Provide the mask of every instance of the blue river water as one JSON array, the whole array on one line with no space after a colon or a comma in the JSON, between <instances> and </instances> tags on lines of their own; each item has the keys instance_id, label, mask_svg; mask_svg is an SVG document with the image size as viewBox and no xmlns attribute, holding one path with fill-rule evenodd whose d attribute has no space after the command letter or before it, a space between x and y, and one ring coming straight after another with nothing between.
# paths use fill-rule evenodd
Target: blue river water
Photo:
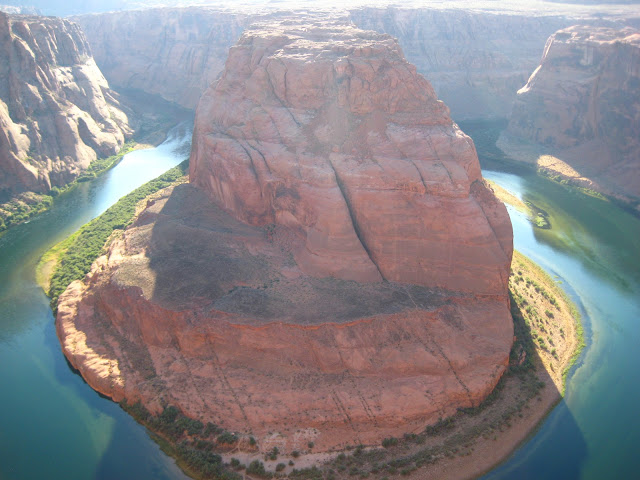
<instances>
[{"instance_id":1,"label":"blue river water","mask_svg":"<svg viewBox=\"0 0 640 480\"><path fill-rule=\"evenodd\" d=\"M508 461L482 478L487 479L575 479L637 478L640 471L640 416L636 413L640 400L640 294L640 220L609 203L574 192L534 175L516 175L502 172L484 171L484 175L520 198L546 210L551 222L552 230L541 230L533 227L523 214L509 207L513 226L515 247L555 276L582 311L587 346L577 366L569 377L565 397L531 438L520 447Z\"/></svg>"},{"instance_id":2,"label":"blue river water","mask_svg":"<svg viewBox=\"0 0 640 480\"><path fill-rule=\"evenodd\" d=\"M47 479L176 479L187 478L147 435L145 430L114 403L98 395L76 374L70 369L61 351L54 329L54 319L48 304L48 299L35 282L35 266L43 252L101 213L125 194L159 175L188 157L191 138L191 126L181 125L171 131L166 142L156 148L131 152L113 169L94 181L80 184L77 188L57 198L51 210L31 221L8 231L0 240L0 480Z\"/></svg>"},{"instance_id":3,"label":"blue river water","mask_svg":"<svg viewBox=\"0 0 640 480\"><path fill-rule=\"evenodd\" d=\"M47 298L35 282L34 267L43 252L113 204L118 198L182 161L189 154L190 127L183 125L173 131L167 141L157 148L132 152L114 169L92 182L85 183L58 198L49 212L8 232L0 241L0 480L47 479L181 479L186 478L139 425L112 402L98 395L68 366L60 350ZM610 203L576 194L534 175L484 171L485 176L548 212L552 230L535 230L523 215L510 208L516 248L554 274L582 310L588 347L569 378L566 395L533 436L504 463L482 478L489 479L571 479L636 478L640 468L640 417L637 413L640 395L640 221Z\"/></svg>"}]
</instances>

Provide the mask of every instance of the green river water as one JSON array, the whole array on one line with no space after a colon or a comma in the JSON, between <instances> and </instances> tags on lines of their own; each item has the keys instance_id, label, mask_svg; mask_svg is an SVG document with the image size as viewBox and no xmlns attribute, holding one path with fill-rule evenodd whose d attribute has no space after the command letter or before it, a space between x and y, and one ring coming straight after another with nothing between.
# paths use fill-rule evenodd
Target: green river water
<instances>
[{"instance_id":1,"label":"green river water","mask_svg":"<svg viewBox=\"0 0 640 480\"><path fill-rule=\"evenodd\" d=\"M8 232L0 241L0 479L185 479L172 460L163 454L142 428L112 402L98 395L70 369L60 350L47 298L35 282L34 268L42 252L103 211L124 194L183 160L190 142L190 132L183 126L171 135L169 140L155 149L132 152L111 172L58 198L49 212ZM588 346L569 378L566 397L552 412L533 437L522 445L509 460L482 478L491 479L573 479L640 478L640 417L637 412L640 396L640 221L608 203L579 195L536 176L484 170L485 176L550 213L552 230L535 230L521 214L511 210L516 247L556 276L583 311Z\"/></svg>"}]
</instances>

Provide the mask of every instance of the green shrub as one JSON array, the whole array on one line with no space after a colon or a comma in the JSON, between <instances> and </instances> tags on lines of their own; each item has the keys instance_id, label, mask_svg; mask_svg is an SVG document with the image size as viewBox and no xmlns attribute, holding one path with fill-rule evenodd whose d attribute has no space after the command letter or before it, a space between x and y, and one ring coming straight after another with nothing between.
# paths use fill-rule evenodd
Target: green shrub
<instances>
[{"instance_id":1,"label":"green shrub","mask_svg":"<svg viewBox=\"0 0 640 480\"><path fill-rule=\"evenodd\" d=\"M202 432L203 437L209 437L209 436L221 433L224 430L218 426L217 425L210 422L208 422L205 427L203 433Z\"/></svg>"},{"instance_id":2,"label":"green shrub","mask_svg":"<svg viewBox=\"0 0 640 480\"><path fill-rule=\"evenodd\" d=\"M389 448L398 444L398 439L393 437L389 437L382 440L382 446L385 448Z\"/></svg>"},{"instance_id":3,"label":"green shrub","mask_svg":"<svg viewBox=\"0 0 640 480\"><path fill-rule=\"evenodd\" d=\"M217 437L217 443L220 444L232 444L236 442L237 441L237 437L232 433L229 432L225 432L223 433Z\"/></svg>"},{"instance_id":4,"label":"green shrub","mask_svg":"<svg viewBox=\"0 0 640 480\"><path fill-rule=\"evenodd\" d=\"M246 469L246 473L252 475L256 475L265 478L271 478L273 475L265 470L264 464L258 460L253 460Z\"/></svg>"},{"instance_id":5,"label":"green shrub","mask_svg":"<svg viewBox=\"0 0 640 480\"><path fill-rule=\"evenodd\" d=\"M185 174L188 168L188 160L184 162L138 188L122 198L101 215L81 228L70 246L60 259L51 278L49 294L51 301L52 308L56 309L59 295L75 280L82 279L89 271L92 264L100 255L107 240L114 230L125 228L133 219L137 203L152 193L154 193L170 185Z\"/></svg>"}]
</instances>

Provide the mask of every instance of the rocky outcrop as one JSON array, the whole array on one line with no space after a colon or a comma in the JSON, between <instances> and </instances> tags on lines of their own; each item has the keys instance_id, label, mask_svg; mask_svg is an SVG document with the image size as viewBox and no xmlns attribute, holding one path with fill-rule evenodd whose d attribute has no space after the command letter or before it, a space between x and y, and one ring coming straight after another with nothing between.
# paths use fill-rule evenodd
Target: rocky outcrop
<instances>
[{"instance_id":1,"label":"rocky outcrop","mask_svg":"<svg viewBox=\"0 0 640 480\"><path fill-rule=\"evenodd\" d=\"M0 193L4 196L27 190L42 192L69 182L81 173L94 159L111 155L117 152L130 132L127 116L123 113L116 97L93 60L89 47L79 27L69 21L50 17L12 16L0 13L0 48L2 52L0 63Z\"/></svg>"},{"instance_id":2,"label":"rocky outcrop","mask_svg":"<svg viewBox=\"0 0 640 480\"><path fill-rule=\"evenodd\" d=\"M247 14L221 11L209 8L164 8L137 10L78 16L73 19L80 24L86 33L97 62L106 77L114 87L136 88L151 93L190 109L194 109L202 93L216 78L224 66L229 48L236 42L252 17Z\"/></svg>"},{"instance_id":3,"label":"rocky outcrop","mask_svg":"<svg viewBox=\"0 0 640 480\"><path fill-rule=\"evenodd\" d=\"M576 26L555 32L547 41L541 63L535 70L526 85L519 91L507 132L513 137L531 142L537 146L528 157L519 154L517 143L508 137L504 138L500 146L517 157L536 162L543 168L560 171L554 165L563 166L569 178L574 178L591 187L611 195L636 202L640 201L640 99L637 92L640 85L640 31L631 28L617 29Z\"/></svg>"},{"instance_id":4,"label":"rocky outcrop","mask_svg":"<svg viewBox=\"0 0 640 480\"><path fill-rule=\"evenodd\" d=\"M491 391L506 368L513 336L506 286L512 251L512 232L506 209L483 184L473 142L455 126L428 82L405 60L395 39L338 22L273 22L248 30L230 52L224 72L198 105L191 158L190 185L181 185L157 197L93 267L84 282L74 282L58 301L57 329L66 356L94 388L116 400L141 401L154 412L171 403L190 416L257 437L260 447L277 436L281 453L304 449L311 440L320 451L360 444L379 444L382 438L420 429L461 408L479 404Z\"/></svg>"},{"instance_id":5,"label":"rocky outcrop","mask_svg":"<svg viewBox=\"0 0 640 480\"><path fill-rule=\"evenodd\" d=\"M486 294L504 293L510 256L511 229L507 217L483 212L483 208L495 210L490 201L486 203L477 156L472 141L452 123L446 106L436 96L428 82L405 60L395 39L384 35L342 28L332 36L320 27L312 45L298 32L289 33L284 27L271 36L259 30L250 30L230 52L222 78L204 94L197 109L190 168L190 181L207 192L210 198L239 218L253 225L282 224L303 231L306 247L296 254L296 261L311 275L329 275L360 281L400 281Z\"/></svg>"}]
</instances>

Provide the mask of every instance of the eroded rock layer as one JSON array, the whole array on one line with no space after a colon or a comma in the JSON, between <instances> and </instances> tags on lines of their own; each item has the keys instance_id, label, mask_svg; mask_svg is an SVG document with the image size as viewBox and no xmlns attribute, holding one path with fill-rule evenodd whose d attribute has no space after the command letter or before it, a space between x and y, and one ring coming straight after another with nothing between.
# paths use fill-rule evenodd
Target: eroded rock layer
<instances>
[{"instance_id":1,"label":"eroded rock layer","mask_svg":"<svg viewBox=\"0 0 640 480\"><path fill-rule=\"evenodd\" d=\"M171 403L190 416L257 437L261 447L276 436L282 453L302 449L312 440L320 451L360 444L377 444L385 437L419 429L461 408L479 404L491 391L506 368L513 335L506 286L512 250L511 226L505 208L483 184L473 143L455 125L429 85L405 59L393 38L338 23L278 23L252 28L231 51L223 76L206 93L198 107L191 160L191 184L164 191L111 246L108 255L98 260L84 282L74 282L59 299L57 329L65 354L93 387L116 400L141 401L154 412Z\"/></svg>"},{"instance_id":2,"label":"eroded rock layer","mask_svg":"<svg viewBox=\"0 0 640 480\"><path fill-rule=\"evenodd\" d=\"M88 45L79 27L66 20L49 17L10 15L0 13L0 48L2 52L0 63L0 194L11 195L25 190L42 191L65 184L77 177L94 159L115 154L123 144L126 136L131 133L126 116L93 59Z\"/></svg>"},{"instance_id":3,"label":"eroded rock layer","mask_svg":"<svg viewBox=\"0 0 640 480\"><path fill-rule=\"evenodd\" d=\"M361 29L369 29L396 36L407 58L431 83L438 95L449 107L455 119L509 117L516 94L540 60L540 51L549 35L558 30L575 24L638 25L638 12L631 7L581 8L546 4L544 9L521 2L479 5L475 2L456 1L439 3L404 2L402 6L385 6L383 1L359 7L353 1L342 6L317 3L304 6L320 18L344 16ZM251 23L270 17L283 17L299 7L289 1L259 5L238 4L210 7L159 8L78 16L74 18L85 30L98 64L111 84L118 87L130 86L161 95L165 98L189 108L195 108L199 97L223 69L228 50Z\"/></svg>"},{"instance_id":4,"label":"eroded rock layer","mask_svg":"<svg viewBox=\"0 0 640 480\"><path fill-rule=\"evenodd\" d=\"M539 62L541 46L552 32L572 23L564 16L541 16L532 12L507 14L507 12L456 9L418 8L390 6L386 8L364 8L351 11L351 18L361 28L387 33L397 38L407 58L426 77L457 120L474 118L508 117L517 91L527 79L532 69Z\"/></svg>"},{"instance_id":5,"label":"eroded rock layer","mask_svg":"<svg viewBox=\"0 0 640 480\"><path fill-rule=\"evenodd\" d=\"M545 147L541 151L552 154L573 169L573 176L589 181L588 185L611 195L629 199L640 200L640 86L640 31L630 28L616 29L585 26L574 26L557 32L548 39L541 63L519 93L508 128L509 134Z\"/></svg>"},{"instance_id":6,"label":"eroded rock layer","mask_svg":"<svg viewBox=\"0 0 640 480\"><path fill-rule=\"evenodd\" d=\"M250 15L207 8L162 8L116 12L78 16L74 18L86 32L97 61L105 75L115 87L134 88L159 95L168 100L190 109L195 108L202 93L223 69L228 50L237 40L251 19Z\"/></svg>"},{"instance_id":7,"label":"eroded rock layer","mask_svg":"<svg viewBox=\"0 0 640 480\"><path fill-rule=\"evenodd\" d=\"M306 247L295 254L296 261L308 274L364 281L398 281L485 294L504 294L511 255L511 226L502 206L484 188L473 142L451 122L447 107L438 99L428 82L405 60L396 41L388 36L340 25L336 30L310 23L308 35L304 30L271 24L264 31L258 28L248 31L230 51L223 77L202 96L196 115L190 170L191 182L205 190L211 199L240 219L254 225L283 224L301 231Z\"/></svg>"}]
</instances>

